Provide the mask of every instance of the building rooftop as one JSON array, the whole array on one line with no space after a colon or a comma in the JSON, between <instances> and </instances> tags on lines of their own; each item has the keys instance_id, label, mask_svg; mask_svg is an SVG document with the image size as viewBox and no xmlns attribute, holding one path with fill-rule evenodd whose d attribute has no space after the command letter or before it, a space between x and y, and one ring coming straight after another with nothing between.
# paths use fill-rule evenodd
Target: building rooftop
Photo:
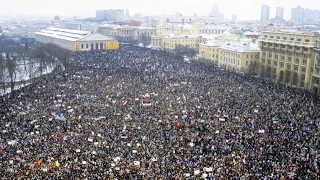
<instances>
[{"instance_id":1,"label":"building rooftop","mask_svg":"<svg viewBox=\"0 0 320 180\"><path fill-rule=\"evenodd\" d=\"M247 40L230 41L226 40L215 40L204 43L200 43L200 45L206 45L210 47L218 47L221 49L240 52L259 52L260 50L258 43L255 43L251 41Z\"/></svg>"},{"instance_id":2,"label":"building rooftop","mask_svg":"<svg viewBox=\"0 0 320 180\"><path fill-rule=\"evenodd\" d=\"M90 35L92 33L88 31L84 31L72 30L68 29L54 28L50 27L39 31L33 34L37 34L52 37L66 40L71 41L75 41L86 36Z\"/></svg>"},{"instance_id":3,"label":"building rooftop","mask_svg":"<svg viewBox=\"0 0 320 180\"><path fill-rule=\"evenodd\" d=\"M276 29L278 30L265 31L261 33L271 33L286 34L304 35L313 36L320 36L319 33L312 31L300 31L292 29Z\"/></svg>"},{"instance_id":4,"label":"building rooftop","mask_svg":"<svg viewBox=\"0 0 320 180\"><path fill-rule=\"evenodd\" d=\"M91 34L82 38L77 40L78 41L105 41L116 40L112 37L107 36L97 33L93 33L95 34Z\"/></svg>"}]
</instances>

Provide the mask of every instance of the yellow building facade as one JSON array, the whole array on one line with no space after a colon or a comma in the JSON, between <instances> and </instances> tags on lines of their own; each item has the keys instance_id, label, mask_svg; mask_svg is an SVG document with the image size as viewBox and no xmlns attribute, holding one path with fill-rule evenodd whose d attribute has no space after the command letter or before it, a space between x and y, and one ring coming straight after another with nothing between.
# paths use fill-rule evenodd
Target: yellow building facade
<instances>
[{"instance_id":1,"label":"yellow building facade","mask_svg":"<svg viewBox=\"0 0 320 180\"><path fill-rule=\"evenodd\" d=\"M115 39L109 36L107 36L97 33L93 33L86 31L71 30L67 29L56 28L50 27L52 28L47 28L35 33L35 38L37 42L46 43L51 43L56 45L62 48L67 49L71 51L82 51L97 50L101 50L105 49L112 50L119 49L119 45L118 40Z\"/></svg>"},{"instance_id":2,"label":"yellow building facade","mask_svg":"<svg viewBox=\"0 0 320 180\"><path fill-rule=\"evenodd\" d=\"M167 36L162 38L162 40L160 40L161 44L161 49L166 50L170 52L174 52L173 51L178 45L185 46L189 46L187 47L198 49L199 47L199 43L205 42L207 39L201 36L193 35L178 35L174 36Z\"/></svg>"},{"instance_id":3,"label":"yellow building facade","mask_svg":"<svg viewBox=\"0 0 320 180\"><path fill-rule=\"evenodd\" d=\"M219 56L219 49L220 45L213 43L200 43L199 46L199 57L210 60L211 61L215 63L216 64L218 64Z\"/></svg>"},{"instance_id":4,"label":"yellow building facade","mask_svg":"<svg viewBox=\"0 0 320 180\"><path fill-rule=\"evenodd\" d=\"M303 88L311 90L313 85L313 74L315 58L315 53L316 41L319 40L320 36L312 32L308 31L287 32L278 30L263 32L260 37L259 40L261 52L260 51L259 72L259 77L266 78L292 86Z\"/></svg>"},{"instance_id":5,"label":"yellow building facade","mask_svg":"<svg viewBox=\"0 0 320 180\"><path fill-rule=\"evenodd\" d=\"M216 64L220 67L227 70L236 72L241 73L246 73L255 74L257 73L259 57L260 51L257 44L248 42L236 41L226 41L217 40L209 42L199 44L199 57L210 60Z\"/></svg>"}]
</instances>

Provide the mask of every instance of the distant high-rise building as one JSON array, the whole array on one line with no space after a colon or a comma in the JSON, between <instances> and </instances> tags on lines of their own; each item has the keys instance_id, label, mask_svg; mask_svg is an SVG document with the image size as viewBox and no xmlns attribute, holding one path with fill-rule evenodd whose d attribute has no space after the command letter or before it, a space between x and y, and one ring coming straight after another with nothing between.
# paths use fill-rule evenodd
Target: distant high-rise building
<instances>
[{"instance_id":1,"label":"distant high-rise building","mask_svg":"<svg viewBox=\"0 0 320 180\"><path fill-rule=\"evenodd\" d=\"M318 10L314 10L313 12L314 16L315 21L316 20L320 20L320 11Z\"/></svg>"},{"instance_id":2,"label":"distant high-rise building","mask_svg":"<svg viewBox=\"0 0 320 180\"><path fill-rule=\"evenodd\" d=\"M232 14L232 21L237 21L237 14Z\"/></svg>"},{"instance_id":3,"label":"distant high-rise building","mask_svg":"<svg viewBox=\"0 0 320 180\"><path fill-rule=\"evenodd\" d=\"M295 7L297 8L292 8L291 16L291 20L300 20L300 21L304 19L304 9L300 6Z\"/></svg>"},{"instance_id":4,"label":"distant high-rise building","mask_svg":"<svg viewBox=\"0 0 320 180\"><path fill-rule=\"evenodd\" d=\"M131 16L130 15L128 8L126 11L126 16L127 18Z\"/></svg>"},{"instance_id":5,"label":"distant high-rise building","mask_svg":"<svg viewBox=\"0 0 320 180\"><path fill-rule=\"evenodd\" d=\"M284 19L284 9L281 7L277 7L276 12L276 19Z\"/></svg>"},{"instance_id":6,"label":"distant high-rise building","mask_svg":"<svg viewBox=\"0 0 320 180\"><path fill-rule=\"evenodd\" d=\"M97 10L96 13L96 18L100 20L106 20L110 21L119 22L124 21L124 10Z\"/></svg>"},{"instance_id":7,"label":"distant high-rise building","mask_svg":"<svg viewBox=\"0 0 320 180\"><path fill-rule=\"evenodd\" d=\"M304 11L304 19L309 20L314 20L314 13L312 9L306 8Z\"/></svg>"},{"instance_id":8,"label":"distant high-rise building","mask_svg":"<svg viewBox=\"0 0 320 180\"><path fill-rule=\"evenodd\" d=\"M269 21L270 17L270 7L267 5L262 5L261 14L261 20L264 21Z\"/></svg>"}]
</instances>

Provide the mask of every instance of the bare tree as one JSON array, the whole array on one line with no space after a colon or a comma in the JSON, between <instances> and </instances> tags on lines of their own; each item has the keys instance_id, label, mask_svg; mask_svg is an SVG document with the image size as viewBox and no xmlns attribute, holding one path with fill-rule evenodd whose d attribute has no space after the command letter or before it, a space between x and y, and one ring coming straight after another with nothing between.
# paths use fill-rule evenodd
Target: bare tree
<instances>
[{"instance_id":1,"label":"bare tree","mask_svg":"<svg viewBox=\"0 0 320 180\"><path fill-rule=\"evenodd\" d=\"M10 79L10 85L11 91L13 91L15 86L16 74L16 68L17 64L16 62L16 58L17 57L13 56L12 60L8 52L6 54L6 67L8 70L9 77Z\"/></svg>"},{"instance_id":2,"label":"bare tree","mask_svg":"<svg viewBox=\"0 0 320 180\"><path fill-rule=\"evenodd\" d=\"M4 79L5 65L4 59L1 51L0 54L0 82L4 93L6 90L6 88Z\"/></svg>"}]
</instances>

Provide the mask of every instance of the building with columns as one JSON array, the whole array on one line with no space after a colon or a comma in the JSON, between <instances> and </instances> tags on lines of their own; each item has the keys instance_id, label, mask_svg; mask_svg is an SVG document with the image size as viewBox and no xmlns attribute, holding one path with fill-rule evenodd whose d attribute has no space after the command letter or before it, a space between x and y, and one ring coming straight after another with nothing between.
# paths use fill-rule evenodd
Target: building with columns
<instances>
[{"instance_id":1,"label":"building with columns","mask_svg":"<svg viewBox=\"0 0 320 180\"><path fill-rule=\"evenodd\" d=\"M314 93L319 96L320 94L320 41L319 39L316 43L315 52L315 59L313 73L313 87L312 89L313 93Z\"/></svg>"},{"instance_id":2,"label":"building with columns","mask_svg":"<svg viewBox=\"0 0 320 180\"><path fill-rule=\"evenodd\" d=\"M117 25L108 24L101 26L98 30L98 32L102 34L107 36L111 36L119 40L120 41L151 41L151 36L156 33L156 29L152 27L135 26L121 25Z\"/></svg>"},{"instance_id":3,"label":"building with columns","mask_svg":"<svg viewBox=\"0 0 320 180\"><path fill-rule=\"evenodd\" d=\"M320 39L320 34L309 31L292 31L274 30L262 33L259 39L260 47L260 59L259 76L265 78L269 79L292 86L303 88L311 90L313 85L313 77L315 74L313 73L315 64L315 55L316 41Z\"/></svg>"},{"instance_id":4,"label":"building with columns","mask_svg":"<svg viewBox=\"0 0 320 180\"><path fill-rule=\"evenodd\" d=\"M117 40L111 37L105 36L101 34L97 33L92 33L88 31L71 30L69 29L54 28L50 27L51 28L44 29L40 31L35 33L35 38L37 42L44 43L51 43L56 45L62 48L67 49L71 51L78 51L99 50L114 50L119 49L119 44Z\"/></svg>"}]
</instances>

